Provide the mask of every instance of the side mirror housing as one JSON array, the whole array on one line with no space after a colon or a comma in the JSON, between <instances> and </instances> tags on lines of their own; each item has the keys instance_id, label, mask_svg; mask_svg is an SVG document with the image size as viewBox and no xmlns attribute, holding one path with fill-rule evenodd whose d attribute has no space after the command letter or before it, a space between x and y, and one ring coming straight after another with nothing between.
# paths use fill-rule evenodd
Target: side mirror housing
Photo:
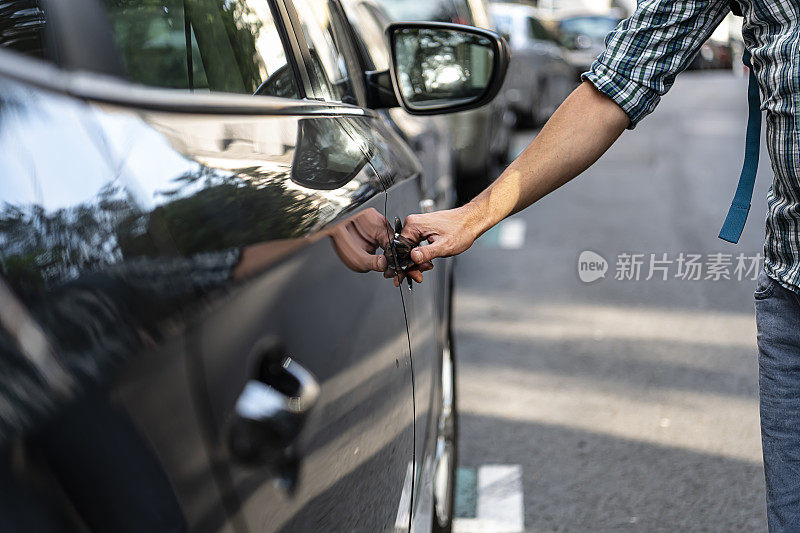
<instances>
[{"instance_id":1,"label":"side mirror housing","mask_svg":"<svg viewBox=\"0 0 800 533\"><path fill-rule=\"evenodd\" d=\"M427 22L401 22L388 25L386 32L389 41L390 59L389 74L394 97L390 97L386 72L367 72L367 84L372 95L370 99L373 107L390 107L398 104L411 114L418 115L441 114L462 111L479 107L491 101L498 93L503 83L509 60L508 45L504 39L492 31L458 24Z\"/></svg>"}]
</instances>

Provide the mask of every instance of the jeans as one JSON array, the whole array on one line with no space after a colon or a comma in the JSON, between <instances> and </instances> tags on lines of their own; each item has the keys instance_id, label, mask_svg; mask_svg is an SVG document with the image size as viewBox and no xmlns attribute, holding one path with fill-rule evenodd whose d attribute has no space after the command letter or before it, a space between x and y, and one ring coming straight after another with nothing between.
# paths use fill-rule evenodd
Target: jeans
<instances>
[{"instance_id":1,"label":"jeans","mask_svg":"<svg viewBox=\"0 0 800 533\"><path fill-rule=\"evenodd\" d=\"M758 279L755 302L758 335L760 407L762 442L766 484L767 517L770 532L800 531L800 295L783 287L762 271Z\"/></svg>"}]
</instances>

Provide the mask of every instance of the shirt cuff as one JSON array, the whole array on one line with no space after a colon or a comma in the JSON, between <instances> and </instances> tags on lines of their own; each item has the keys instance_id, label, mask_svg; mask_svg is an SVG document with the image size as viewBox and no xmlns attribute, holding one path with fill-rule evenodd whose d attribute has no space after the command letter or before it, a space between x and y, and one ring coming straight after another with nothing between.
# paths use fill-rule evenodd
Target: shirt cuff
<instances>
[{"instance_id":1,"label":"shirt cuff","mask_svg":"<svg viewBox=\"0 0 800 533\"><path fill-rule=\"evenodd\" d=\"M630 118L629 130L635 128L639 121L654 110L660 100L660 95L652 89L625 77L596 59L591 66L589 71L582 74L581 79L591 82L598 90L616 102Z\"/></svg>"}]
</instances>

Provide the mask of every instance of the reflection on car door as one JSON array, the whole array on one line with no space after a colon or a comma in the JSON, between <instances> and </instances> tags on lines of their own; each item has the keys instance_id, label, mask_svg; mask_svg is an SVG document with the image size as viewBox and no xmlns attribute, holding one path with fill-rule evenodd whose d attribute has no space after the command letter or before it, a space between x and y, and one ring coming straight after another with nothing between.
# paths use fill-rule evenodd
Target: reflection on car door
<instances>
[{"instance_id":1,"label":"reflection on car door","mask_svg":"<svg viewBox=\"0 0 800 533\"><path fill-rule=\"evenodd\" d=\"M69 385L62 388L39 380L15 353L12 339L3 339L0 355L4 366L3 403L14 408L3 415L3 446L8 446L9 437L24 437L23 487L44 463L47 495L64 495L54 507L73 507L72 520L92 530L125 531L179 530L184 523L194 531L224 531L228 521L212 470L196 404L195 389L185 351L183 305L214 284L212 257L204 263L177 260L171 243L158 223L163 196L158 191L195 166L136 116L112 107L98 108L75 99L0 79L0 147L0 197L4 203L0 215L0 263L4 280L41 327L53 351L47 355L67 371ZM36 500L22 503L18 502L3 518L11 519L39 506ZM26 394L7 401L17 386ZM0 475L3 486L10 482L6 472ZM17 488L13 493L20 497L27 491ZM14 297L3 294L4 306Z\"/></svg>"},{"instance_id":2,"label":"reflection on car door","mask_svg":"<svg viewBox=\"0 0 800 533\"><path fill-rule=\"evenodd\" d=\"M364 273L365 263L388 238L383 187L365 155L371 152L368 119L356 116L322 117L275 116L254 118L150 115L147 120L183 146L201 165L175 195L186 196L167 225L182 256L232 250L238 261L233 284L197 302L194 325L187 338L187 356L198 364L198 378L208 400L208 429L214 461L225 471L222 490L231 495L232 511L253 531L340 531L392 529L407 522L409 495L401 502L413 451L412 388L408 341L401 300L396 288L378 272Z\"/></svg>"}]
</instances>

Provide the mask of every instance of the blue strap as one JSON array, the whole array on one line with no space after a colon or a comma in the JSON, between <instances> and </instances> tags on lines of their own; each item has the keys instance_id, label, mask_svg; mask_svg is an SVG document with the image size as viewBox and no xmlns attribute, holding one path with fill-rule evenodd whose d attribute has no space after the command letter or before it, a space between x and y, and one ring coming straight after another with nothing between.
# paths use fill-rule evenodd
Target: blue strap
<instances>
[{"instance_id":1,"label":"blue strap","mask_svg":"<svg viewBox=\"0 0 800 533\"><path fill-rule=\"evenodd\" d=\"M746 50L743 55L743 63L749 68L748 100L749 112L746 136L745 156L743 166L736 191L730 208L722 228L719 234L719 238L732 243L737 243L742 233L748 216L752 198L758 165L760 144L761 120L760 100L757 80L752 68L750 53Z\"/></svg>"}]
</instances>

